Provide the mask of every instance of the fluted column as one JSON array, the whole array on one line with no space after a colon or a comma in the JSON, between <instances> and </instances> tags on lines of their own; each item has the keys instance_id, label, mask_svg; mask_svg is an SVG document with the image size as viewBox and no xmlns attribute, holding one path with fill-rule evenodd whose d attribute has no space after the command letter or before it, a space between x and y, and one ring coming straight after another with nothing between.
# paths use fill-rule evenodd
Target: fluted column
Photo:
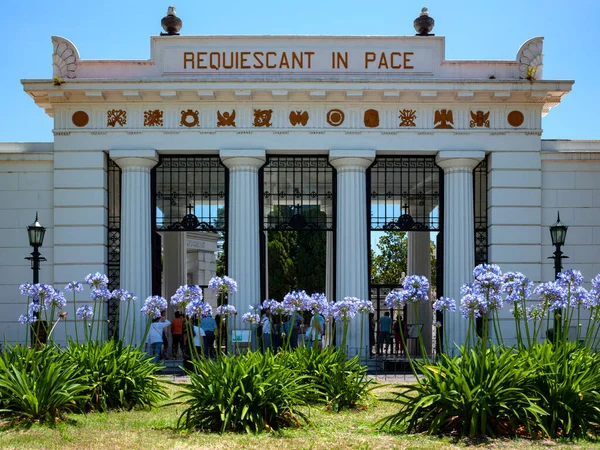
<instances>
[{"instance_id":1,"label":"fluted column","mask_svg":"<svg viewBox=\"0 0 600 450\"><path fill-rule=\"evenodd\" d=\"M472 281L472 273L474 265L474 214L473 191L473 170L486 154L481 151L442 151L437 154L436 162L444 171L444 222L443 226L444 258L443 291L444 296L454 298L459 307L460 301L460 288L464 284ZM462 345L465 341L468 322L462 318L458 307L455 313L448 313L444 320L448 342L445 348L452 352L455 348L455 344Z\"/></svg>"},{"instance_id":2,"label":"fluted column","mask_svg":"<svg viewBox=\"0 0 600 450\"><path fill-rule=\"evenodd\" d=\"M164 232L162 245L163 247L163 296L169 301L168 318L171 319L174 313L174 309L170 303L170 298L180 286L187 283L187 263L186 232L178 231Z\"/></svg>"},{"instance_id":3,"label":"fluted column","mask_svg":"<svg viewBox=\"0 0 600 450\"><path fill-rule=\"evenodd\" d=\"M330 163L337 169L337 200L336 241L336 296L338 301L348 296L363 299L369 299L368 282L368 258L366 182L366 170L371 164L375 157L375 151L365 150L331 150L330 155ZM365 348L368 347L369 333L368 318L358 314L350 323L347 338L347 346L349 357L358 354L360 347L361 320L363 331L362 354L361 359L365 359ZM341 343L341 335L338 333L338 344Z\"/></svg>"},{"instance_id":4,"label":"fluted column","mask_svg":"<svg viewBox=\"0 0 600 450\"><path fill-rule=\"evenodd\" d=\"M418 275L425 276L431 283L430 244L430 232L415 231L413 232L408 232L408 268L408 275ZM426 303L420 302L418 305L418 318L411 304L408 308L408 323L418 324L422 325L422 335L427 352L430 353L432 349L432 333L433 311L431 302Z\"/></svg>"},{"instance_id":5,"label":"fluted column","mask_svg":"<svg viewBox=\"0 0 600 450\"><path fill-rule=\"evenodd\" d=\"M258 171L266 160L264 150L222 150L220 154L223 162L229 169L229 207L228 230L228 275L238 282L238 292L231 297L230 301L239 311L237 327L243 326L239 317L248 311L250 305L260 303L260 229L258 175Z\"/></svg>"},{"instance_id":6,"label":"fluted column","mask_svg":"<svg viewBox=\"0 0 600 450\"><path fill-rule=\"evenodd\" d=\"M144 300L151 295L152 283L152 269L151 252L152 248L151 197L150 175L151 169L158 163L158 154L153 150L119 150L110 152L110 156L122 170L121 189L121 239L120 288L130 290L139 298L138 303L132 309L129 316L129 323L125 324L125 310L120 311L119 318L121 335L127 342L137 346L141 343L145 329L145 321L139 312ZM135 329L131 340L134 317L135 315Z\"/></svg>"}]
</instances>

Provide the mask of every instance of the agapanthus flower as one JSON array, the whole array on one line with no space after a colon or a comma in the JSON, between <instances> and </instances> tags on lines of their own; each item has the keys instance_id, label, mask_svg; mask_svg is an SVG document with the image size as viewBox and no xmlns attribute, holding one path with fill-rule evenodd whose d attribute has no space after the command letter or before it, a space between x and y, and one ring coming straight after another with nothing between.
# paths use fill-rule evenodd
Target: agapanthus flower
<instances>
[{"instance_id":1,"label":"agapanthus flower","mask_svg":"<svg viewBox=\"0 0 600 450\"><path fill-rule=\"evenodd\" d=\"M436 321L432 324L437 328L440 328L442 325L442 323L438 321Z\"/></svg>"},{"instance_id":2,"label":"agapanthus flower","mask_svg":"<svg viewBox=\"0 0 600 450\"><path fill-rule=\"evenodd\" d=\"M249 306L250 313L251 312L256 313L260 313L262 309L262 305L259 303L255 304L253 304Z\"/></svg>"},{"instance_id":3,"label":"agapanthus flower","mask_svg":"<svg viewBox=\"0 0 600 450\"><path fill-rule=\"evenodd\" d=\"M211 278L208 285L209 289L215 289L218 295L228 293L233 294L237 292L237 282L233 279L227 276L219 277L218 276Z\"/></svg>"},{"instance_id":4,"label":"agapanthus flower","mask_svg":"<svg viewBox=\"0 0 600 450\"><path fill-rule=\"evenodd\" d=\"M558 284L563 287L571 287L582 286L584 282L583 276L579 270L569 269L558 274Z\"/></svg>"},{"instance_id":5,"label":"agapanthus flower","mask_svg":"<svg viewBox=\"0 0 600 450\"><path fill-rule=\"evenodd\" d=\"M139 298L132 293L128 291L127 290L127 294L123 296L121 300L127 302L136 302L138 299Z\"/></svg>"},{"instance_id":6,"label":"agapanthus flower","mask_svg":"<svg viewBox=\"0 0 600 450\"><path fill-rule=\"evenodd\" d=\"M588 304L590 295L586 289L581 286L575 286L570 289L567 295L566 301L567 301L569 306L573 307L584 306Z\"/></svg>"},{"instance_id":7,"label":"agapanthus flower","mask_svg":"<svg viewBox=\"0 0 600 450\"><path fill-rule=\"evenodd\" d=\"M126 301L126 295L128 295L128 291L124 289L114 289L110 294L110 298L119 301Z\"/></svg>"},{"instance_id":8,"label":"agapanthus flower","mask_svg":"<svg viewBox=\"0 0 600 450\"><path fill-rule=\"evenodd\" d=\"M456 311L456 303L454 299L453 298L443 297L438 298L433 304L433 308L437 311L443 312L448 311L452 312Z\"/></svg>"},{"instance_id":9,"label":"agapanthus flower","mask_svg":"<svg viewBox=\"0 0 600 450\"><path fill-rule=\"evenodd\" d=\"M502 274L501 270L499 266L494 264L480 264L475 267L473 271L473 275L476 280L478 278L485 273L491 273L501 278Z\"/></svg>"},{"instance_id":10,"label":"agapanthus flower","mask_svg":"<svg viewBox=\"0 0 600 450\"><path fill-rule=\"evenodd\" d=\"M260 316L257 314L250 312L248 312L242 315L242 321L247 324L256 324L260 322Z\"/></svg>"},{"instance_id":11,"label":"agapanthus flower","mask_svg":"<svg viewBox=\"0 0 600 450\"><path fill-rule=\"evenodd\" d=\"M466 295L475 293L475 289L473 283L466 283L461 286L460 291L461 296L465 296Z\"/></svg>"},{"instance_id":12,"label":"agapanthus flower","mask_svg":"<svg viewBox=\"0 0 600 450\"><path fill-rule=\"evenodd\" d=\"M111 292L105 287L98 287L100 288L95 288L91 290L90 296L92 300L102 302L107 301L109 300L111 296Z\"/></svg>"},{"instance_id":13,"label":"agapanthus flower","mask_svg":"<svg viewBox=\"0 0 600 450\"><path fill-rule=\"evenodd\" d=\"M562 308L566 306L565 303L566 294L564 289L555 281L539 284L534 290L534 293L540 297L543 304L544 309L548 308L552 310Z\"/></svg>"},{"instance_id":14,"label":"agapanthus flower","mask_svg":"<svg viewBox=\"0 0 600 450\"><path fill-rule=\"evenodd\" d=\"M97 272L93 274L89 273L84 280L90 286L95 289L102 288L107 288L109 281L107 275Z\"/></svg>"},{"instance_id":15,"label":"agapanthus flower","mask_svg":"<svg viewBox=\"0 0 600 450\"><path fill-rule=\"evenodd\" d=\"M77 319L82 320L88 320L93 318L93 311L92 307L88 305L86 305L79 307L76 311L76 315Z\"/></svg>"},{"instance_id":16,"label":"agapanthus flower","mask_svg":"<svg viewBox=\"0 0 600 450\"><path fill-rule=\"evenodd\" d=\"M237 310L234 306L229 304L224 304L226 305L221 305L216 308L216 314L219 315L224 318L228 316L232 316L237 314Z\"/></svg>"},{"instance_id":17,"label":"agapanthus flower","mask_svg":"<svg viewBox=\"0 0 600 450\"><path fill-rule=\"evenodd\" d=\"M533 291L533 283L523 274L519 272L509 272L503 275L503 286L502 288L503 292L507 293L506 302L509 303L517 302L529 299Z\"/></svg>"},{"instance_id":18,"label":"agapanthus flower","mask_svg":"<svg viewBox=\"0 0 600 450\"><path fill-rule=\"evenodd\" d=\"M47 301L49 307L53 307L61 309L65 308L67 302L65 298L63 293L59 291L56 291L54 295L49 299Z\"/></svg>"},{"instance_id":19,"label":"agapanthus flower","mask_svg":"<svg viewBox=\"0 0 600 450\"><path fill-rule=\"evenodd\" d=\"M212 316L212 307L207 303L202 300L198 299L194 299L186 305L185 309L185 313L187 317L192 318L196 317L197 318L203 318L207 317Z\"/></svg>"},{"instance_id":20,"label":"agapanthus flower","mask_svg":"<svg viewBox=\"0 0 600 450\"><path fill-rule=\"evenodd\" d=\"M600 304L600 273L591 280L592 288L589 292L588 299L586 305L589 309L598 307Z\"/></svg>"},{"instance_id":21,"label":"agapanthus flower","mask_svg":"<svg viewBox=\"0 0 600 450\"><path fill-rule=\"evenodd\" d=\"M528 321L534 320L537 321L541 320L544 316L544 312L543 308L538 305L537 306L529 307L527 308L526 315Z\"/></svg>"},{"instance_id":22,"label":"agapanthus flower","mask_svg":"<svg viewBox=\"0 0 600 450\"><path fill-rule=\"evenodd\" d=\"M306 298L305 301L304 309L311 312L313 314L320 314L324 313L329 306L329 303L324 293L313 293L311 296Z\"/></svg>"},{"instance_id":23,"label":"agapanthus flower","mask_svg":"<svg viewBox=\"0 0 600 450\"><path fill-rule=\"evenodd\" d=\"M32 284L30 283L24 283L19 286L20 294L29 296L30 294L30 290L32 286Z\"/></svg>"},{"instance_id":24,"label":"agapanthus flower","mask_svg":"<svg viewBox=\"0 0 600 450\"><path fill-rule=\"evenodd\" d=\"M293 291L288 293L284 296L283 303L284 306L288 312L303 312L309 298L308 294L303 290L299 291Z\"/></svg>"},{"instance_id":25,"label":"agapanthus flower","mask_svg":"<svg viewBox=\"0 0 600 450\"><path fill-rule=\"evenodd\" d=\"M330 308L332 313L333 317L336 321L347 322L354 318L358 311L356 302L350 297L345 297L344 300L333 303Z\"/></svg>"},{"instance_id":26,"label":"agapanthus flower","mask_svg":"<svg viewBox=\"0 0 600 450\"><path fill-rule=\"evenodd\" d=\"M83 285L80 283L76 281L70 281L65 287L65 291L82 292L83 288Z\"/></svg>"},{"instance_id":27,"label":"agapanthus flower","mask_svg":"<svg viewBox=\"0 0 600 450\"><path fill-rule=\"evenodd\" d=\"M480 317L487 312L487 302L481 296L473 294L466 294L461 299L461 305L460 309L462 314L465 319L472 317L476 318Z\"/></svg>"},{"instance_id":28,"label":"agapanthus flower","mask_svg":"<svg viewBox=\"0 0 600 450\"><path fill-rule=\"evenodd\" d=\"M402 291L398 289L394 289L385 297L385 302L389 309L396 309L398 310L403 309L406 304L406 298L402 295Z\"/></svg>"},{"instance_id":29,"label":"agapanthus flower","mask_svg":"<svg viewBox=\"0 0 600 450\"><path fill-rule=\"evenodd\" d=\"M23 314L19 316L18 320L20 324L25 325L33 323L37 321L37 317L34 315L30 313L26 314Z\"/></svg>"},{"instance_id":30,"label":"agapanthus flower","mask_svg":"<svg viewBox=\"0 0 600 450\"><path fill-rule=\"evenodd\" d=\"M412 275L405 278L403 285L403 295L407 303L411 303L426 302L430 301L429 294L429 280L424 276L416 275Z\"/></svg>"},{"instance_id":31,"label":"agapanthus flower","mask_svg":"<svg viewBox=\"0 0 600 450\"><path fill-rule=\"evenodd\" d=\"M34 284L30 286L29 293L29 297L33 300L39 302L41 309L47 309L48 307L47 301L52 298L55 294L55 290L52 285L44 284Z\"/></svg>"},{"instance_id":32,"label":"agapanthus flower","mask_svg":"<svg viewBox=\"0 0 600 450\"><path fill-rule=\"evenodd\" d=\"M270 304L270 310L272 314L277 315L284 315L288 312L285 306L282 302L274 301Z\"/></svg>"},{"instance_id":33,"label":"agapanthus flower","mask_svg":"<svg viewBox=\"0 0 600 450\"><path fill-rule=\"evenodd\" d=\"M272 299L265 299L262 303L262 309L265 310L270 310L272 305L275 303L279 303L276 300Z\"/></svg>"},{"instance_id":34,"label":"agapanthus flower","mask_svg":"<svg viewBox=\"0 0 600 450\"><path fill-rule=\"evenodd\" d=\"M495 265L483 264L476 267L473 274L477 274L472 285L473 294L481 296L485 301L487 310L499 310L502 306L503 300L501 294L503 287L503 279L499 267Z\"/></svg>"},{"instance_id":35,"label":"agapanthus flower","mask_svg":"<svg viewBox=\"0 0 600 450\"><path fill-rule=\"evenodd\" d=\"M159 296L149 296L145 301L143 306L140 311L144 315L150 318L160 318L162 311L167 310L167 301L163 297Z\"/></svg>"},{"instance_id":36,"label":"agapanthus flower","mask_svg":"<svg viewBox=\"0 0 600 450\"><path fill-rule=\"evenodd\" d=\"M38 301L32 300L28 305L28 310L29 314L33 314L38 313L42 310L40 303Z\"/></svg>"},{"instance_id":37,"label":"agapanthus flower","mask_svg":"<svg viewBox=\"0 0 600 450\"><path fill-rule=\"evenodd\" d=\"M184 307L188 304L193 301L203 301L203 294L202 290L199 286L195 285L182 285L177 289L175 294L171 298L171 304L180 307Z\"/></svg>"},{"instance_id":38,"label":"agapanthus flower","mask_svg":"<svg viewBox=\"0 0 600 450\"><path fill-rule=\"evenodd\" d=\"M371 300L362 300L358 299L357 302L357 311L361 313L365 313L367 314L374 313L375 311Z\"/></svg>"}]
</instances>

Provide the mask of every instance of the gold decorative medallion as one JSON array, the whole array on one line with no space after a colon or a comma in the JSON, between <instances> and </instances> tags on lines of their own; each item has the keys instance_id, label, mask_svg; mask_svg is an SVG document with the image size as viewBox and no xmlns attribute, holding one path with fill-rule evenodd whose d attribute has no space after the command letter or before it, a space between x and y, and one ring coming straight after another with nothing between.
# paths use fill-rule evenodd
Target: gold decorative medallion
<instances>
[{"instance_id":1,"label":"gold decorative medallion","mask_svg":"<svg viewBox=\"0 0 600 450\"><path fill-rule=\"evenodd\" d=\"M125 110L118 110L114 109L107 111L107 126L115 127L116 124L119 124L121 126L125 126L127 122L127 115Z\"/></svg>"},{"instance_id":2,"label":"gold decorative medallion","mask_svg":"<svg viewBox=\"0 0 600 450\"><path fill-rule=\"evenodd\" d=\"M478 111L475 113L471 111L470 114L472 119L470 122L470 128L479 127L483 127L490 128L490 123L489 118L490 112L484 113L482 111Z\"/></svg>"},{"instance_id":3,"label":"gold decorative medallion","mask_svg":"<svg viewBox=\"0 0 600 450\"><path fill-rule=\"evenodd\" d=\"M524 117L523 113L517 110L514 110L509 113L507 117L508 124L514 127L518 127L522 125L524 121Z\"/></svg>"},{"instance_id":4,"label":"gold decorative medallion","mask_svg":"<svg viewBox=\"0 0 600 450\"><path fill-rule=\"evenodd\" d=\"M437 129L453 129L453 115L451 110L441 109L443 110L436 110L434 117L434 124L440 123L433 128Z\"/></svg>"},{"instance_id":5,"label":"gold decorative medallion","mask_svg":"<svg viewBox=\"0 0 600 450\"><path fill-rule=\"evenodd\" d=\"M365 111L364 116L364 125L369 128L375 128L379 126L379 115L378 111L373 109L370 109Z\"/></svg>"},{"instance_id":6,"label":"gold decorative medallion","mask_svg":"<svg viewBox=\"0 0 600 450\"><path fill-rule=\"evenodd\" d=\"M344 112L338 109L332 109L327 113L326 120L328 124L334 127L338 127L339 126L344 122L345 117Z\"/></svg>"},{"instance_id":7,"label":"gold decorative medallion","mask_svg":"<svg viewBox=\"0 0 600 450\"><path fill-rule=\"evenodd\" d=\"M75 126L80 127L85 127L89 122L89 117L87 113L83 111L76 111L72 116L72 121Z\"/></svg>"},{"instance_id":8,"label":"gold decorative medallion","mask_svg":"<svg viewBox=\"0 0 600 450\"><path fill-rule=\"evenodd\" d=\"M292 111L289 116L289 120L292 126L295 126L299 124L305 127L307 123L309 118L309 115L307 111Z\"/></svg>"},{"instance_id":9,"label":"gold decorative medallion","mask_svg":"<svg viewBox=\"0 0 600 450\"><path fill-rule=\"evenodd\" d=\"M217 111L217 127L226 127L230 126L232 127L236 127L235 121L236 115L236 113L234 109L231 113L229 112L225 112L221 115L220 111Z\"/></svg>"},{"instance_id":10,"label":"gold decorative medallion","mask_svg":"<svg viewBox=\"0 0 600 450\"><path fill-rule=\"evenodd\" d=\"M405 109L399 111L399 117L401 121L400 122L399 127L415 127L416 125L415 121L416 119L416 110Z\"/></svg>"},{"instance_id":11,"label":"gold decorative medallion","mask_svg":"<svg viewBox=\"0 0 600 450\"><path fill-rule=\"evenodd\" d=\"M163 111L156 109L158 110L149 110L144 112L144 126L156 126L163 127Z\"/></svg>"},{"instance_id":12,"label":"gold decorative medallion","mask_svg":"<svg viewBox=\"0 0 600 450\"><path fill-rule=\"evenodd\" d=\"M186 111L181 110L181 115L180 126L191 127L195 127L200 125L199 116L199 110L194 110L189 109Z\"/></svg>"},{"instance_id":13,"label":"gold decorative medallion","mask_svg":"<svg viewBox=\"0 0 600 450\"><path fill-rule=\"evenodd\" d=\"M256 127L271 127L272 109L266 110L254 109L254 120L253 125Z\"/></svg>"}]
</instances>

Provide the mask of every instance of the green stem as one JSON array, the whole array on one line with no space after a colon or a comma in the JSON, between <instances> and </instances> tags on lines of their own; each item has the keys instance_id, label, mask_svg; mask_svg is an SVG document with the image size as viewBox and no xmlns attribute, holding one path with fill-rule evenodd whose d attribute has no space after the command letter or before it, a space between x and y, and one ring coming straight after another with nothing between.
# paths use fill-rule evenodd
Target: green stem
<instances>
[{"instance_id":1,"label":"green stem","mask_svg":"<svg viewBox=\"0 0 600 450\"><path fill-rule=\"evenodd\" d=\"M128 325L128 319L131 305L131 301L127 300L127 306L125 320L122 335L123 335L122 338L124 338L126 334ZM118 326L120 324L115 324L115 326Z\"/></svg>"},{"instance_id":2,"label":"green stem","mask_svg":"<svg viewBox=\"0 0 600 450\"><path fill-rule=\"evenodd\" d=\"M522 306L523 310L522 312L526 335L527 337L528 348L531 348L532 346L531 338L530 333L529 326L527 318L526 302L524 288L521 296L522 300Z\"/></svg>"},{"instance_id":3,"label":"green stem","mask_svg":"<svg viewBox=\"0 0 600 450\"><path fill-rule=\"evenodd\" d=\"M77 343L79 343L78 334L78 326L76 312L76 292L74 288L73 291L73 311L74 313L73 318L74 322L76 339Z\"/></svg>"},{"instance_id":4,"label":"green stem","mask_svg":"<svg viewBox=\"0 0 600 450\"><path fill-rule=\"evenodd\" d=\"M419 317L418 307L418 303L413 303L414 313L415 311L415 317L417 325L418 335L423 359L430 363L429 358L429 356L423 340L421 329Z\"/></svg>"}]
</instances>

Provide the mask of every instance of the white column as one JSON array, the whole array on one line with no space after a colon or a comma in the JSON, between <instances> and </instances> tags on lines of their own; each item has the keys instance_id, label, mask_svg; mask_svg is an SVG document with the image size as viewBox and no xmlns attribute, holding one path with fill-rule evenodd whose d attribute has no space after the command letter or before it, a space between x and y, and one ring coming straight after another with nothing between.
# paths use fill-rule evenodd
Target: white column
<instances>
[{"instance_id":1,"label":"white column","mask_svg":"<svg viewBox=\"0 0 600 450\"><path fill-rule=\"evenodd\" d=\"M328 299L328 300L332 300L333 296L335 281L334 265L335 257L335 248L334 241L335 243L333 232L328 231L326 234L326 291L325 293Z\"/></svg>"},{"instance_id":2,"label":"white column","mask_svg":"<svg viewBox=\"0 0 600 450\"><path fill-rule=\"evenodd\" d=\"M336 267L336 301L348 296L369 299L368 284L368 258L366 180L366 170L371 164L375 157L375 151L369 150L331 150L330 155L330 162L337 170ZM361 315L352 320L349 326L347 341L348 356L356 355L360 350L361 318L363 331L362 358L365 358L364 349L368 347L369 337L368 318ZM338 333L338 346L342 336Z\"/></svg>"},{"instance_id":3,"label":"white column","mask_svg":"<svg viewBox=\"0 0 600 450\"><path fill-rule=\"evenodd\" d=\"M408 275L418 275L425 276L431 283L430 250L430 233L421 231L419 232L408 232ZM418 306L418 320L413 308L410 304L408 310L408 323L418 324L422 325L422 335L427 352L430 353L432 349L432 323L433 319L432 302L420 303Z\"/></svg>"},{"instance_id":4,"label":"white column","mask_svg":"<svg viewBox=\"0 0 600 450\"><path fill-rule=\"evenodd\" d=\"M170 299L175 293L179 286L186 284L187 278L186 232L179 231L163 232L163 239L162 243L163 249L163 296L169 303L169 320L174 312L170 304Z\"/></svg>"},{"instance_id":5,"label":"white column","mask_svg":"<svg viewBox=\"0 0 600 450\"><path fill-rule=\"evenodd\" d=\"M443 292L444 296L454 298L457 304L457 312L449 313L445 318L446 334L448 338L447 349L454 349L456 344L463 345L465 341L468 322L462 318L459 310L460 302L460 288L464 284L472 281L472 273L474 266L474 214L473 191L473 170L486 155L483 151L442 151L437 154L436 162L444 171L444 218L443 229L444 257Z\"/></svg>"},{"instance_id":6,"label":"white column","mask_svg":"<svg viewBox=\"0 0 600 450\"><path fill-rule=\"evenodd\" d=\"M152 283L152 264L151 257L153 224L151 222L151 200L150 171L158 163L158 154L153 150L119 150L110 152L110 157L122 168L121 193L121 244L120 287L134 293L139 299L129 316L129 323L125 324L125 311L120 311L119 317L121 334L127 342L138 346L141 342L145 329L145 320L140 313L140 309L145 299L151 295ZM134 340L130 342L133 320L135 315Z\"/></svg>"},{"instance_id":7,"label":"white column","mask_svg":"<svg viewBox=\"0 0 600 450\"><path fill-rule=\"evenodd\" d=\"M260 295L260 240L258 170L266 161L264 150L222 150L220 154L222 161L229 169L229 207L228 230L228 275L238 282L238 292L231 297L230 301L238 310L237 327L242 326L240 316L248 311L249 305L261 302Z\"/></svg>"}]
</instances>

